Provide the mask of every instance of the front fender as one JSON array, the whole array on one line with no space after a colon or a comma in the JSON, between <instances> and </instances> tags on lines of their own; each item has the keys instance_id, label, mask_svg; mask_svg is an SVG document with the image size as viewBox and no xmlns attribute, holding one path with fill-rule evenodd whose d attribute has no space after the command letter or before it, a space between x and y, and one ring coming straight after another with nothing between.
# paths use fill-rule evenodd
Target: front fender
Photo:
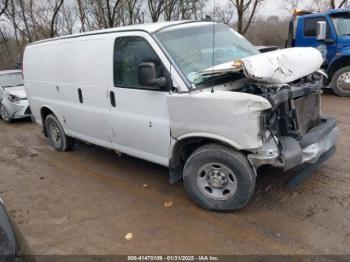
<instances>
[{"instance_id":1,"label":"front fender","mask_svg":"<svg viewBox=\"0 0 350 262\"><path fill-rule=\"evenodd\" d=\"M173 139L178 140L185 137L196 135L204 136L208 138L219 139L239 150L253 150L262 146L262 142L259 136L260 130L260 115L262 111L271 108L271 104L264 98L255 95L237 92L223 91L215 91L212 93L209 91L183 94L176 94L168 96L168 106L169 110L171 134Z\"/></svg>"},{"instance_id":2,"label":"front fender","mask_svg":"<svg viewBox=\"0 0 350 262\"><path fill-rule=\"evenodd\" d=\"M350 47L346 47L337 52L336 56L332 59L328 65L327 69L327 73L329 77L328 81L329 80L330 82L335 72L339 69L345 66L349 66L350 64Z\"/></svg>"}]
</instances>

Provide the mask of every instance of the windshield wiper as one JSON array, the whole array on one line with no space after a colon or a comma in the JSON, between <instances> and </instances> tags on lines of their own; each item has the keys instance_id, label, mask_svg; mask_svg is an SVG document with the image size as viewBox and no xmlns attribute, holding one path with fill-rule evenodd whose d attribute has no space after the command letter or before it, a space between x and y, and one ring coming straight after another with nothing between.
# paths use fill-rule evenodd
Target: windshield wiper
<instances>
[{"instance_id":1,"label":"windshield wiper","mask_svg":"<svg viewBox=\"0 0 350 262\"><path fill-rule=\"evenodd\" d=\"M212 75L205 77L205 79L199 83L195 84L197 85L201 85L205 84L209 82L215 81L226 77L230 75L234 75L236 73L231 71L232 72L227 72L219 74L213 75Z\"/></svg>"}]
</instances>

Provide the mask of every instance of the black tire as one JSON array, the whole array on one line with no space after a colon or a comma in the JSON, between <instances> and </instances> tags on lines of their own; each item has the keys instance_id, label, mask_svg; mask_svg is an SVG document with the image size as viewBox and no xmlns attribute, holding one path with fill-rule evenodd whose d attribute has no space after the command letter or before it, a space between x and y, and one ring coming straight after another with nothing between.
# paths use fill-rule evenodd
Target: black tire
<instances>
[{"instance_id":1,"label":"black tire","mask_svg":"<svg viewBox=\"0 0 350 262\"><path fill-rule=\"evenodd\" d=\"M213 144L209 144L203 146L198 149L190 156L185 165L183 175L184 185L188 194L196 204L205 209L226 212L241 209L246 205L254 193L255 185L255 174L245 155L243 153L232 150L224 146ZM201 179L207 179L206 183L211 187L212 180L208 178L213 176L211 175L221 168L233 172L234 176L233 182L237 182L234 190L221 197L225 198L220 200L221 196L210 195L215 191L221 193L223 189L215 187L211 193L210 191L206 192L207 188L202 185ZM200 169L209 165L216 167L202 178L202 173L206 173ZM222 179L222 174L218 177ZM231 173L227 176L231 177ZM217 181L221 181L219 178ZM219 169L214 169L219 167Z\"/></svg>"},{"instance_id":2,"label":"black tire","mask_svg":"<svg viewBox=\"0 0 350 262\"><path fill-rule=\"evenodd\" d=\"M0 105L0 116L2 119L4 121L8 123L11 123L12 121L12 119L7 110L1 103Z\"/></svg>"},{"instance_id":3,"label":"black tire","mask_svg":"<svg viewBox=\"0 0 350 262\"><path fill-rule=\"evenodd\" d=\"M74 139L65 135L64 130L57 118L53 115L51 114L46 117L45 122L45 128L48 138L50 145L58 151L68 151L72 149L74 144Z\"/></svg>"},{"instance_id":4,"label":"black tire","mask_svg":"<svg viewBox=\"0 0 350 262\"><path fill-rule=\"evenodd\" d=\"M333 76L331 84L332 89L335 94L342 97L350 97L350 84L349 82L349 84L343 82L342 79L345 79L349 81L350 82L350 65L342 68L337 71L336 72Z\"/></svg>"}]
</instances>

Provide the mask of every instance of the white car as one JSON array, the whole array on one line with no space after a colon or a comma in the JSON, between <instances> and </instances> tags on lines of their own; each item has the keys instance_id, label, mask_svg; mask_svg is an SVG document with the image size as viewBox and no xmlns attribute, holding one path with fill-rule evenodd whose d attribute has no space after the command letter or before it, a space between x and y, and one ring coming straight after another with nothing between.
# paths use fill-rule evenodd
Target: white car
<instances>
[{"instance_id":1,"label":"white car","mask_svg":"<svg viewBox=\"0 0 350 262\"><path fill-rule=\"evenodd\" d=\"M323 73L319 71L323 61L320 52L313 48L296 48L279 50L262 54L242 36L226 25L210 22L180 21L115 28L40 41L27 45L24 55L24 73L25 87L33 114L37 123L41 125L52 146L59 151L72 149L74 139L82 140L168 167L171 183L183 179L186 190L193 200L201 207L212 210L232 210L244 207L254 192L257 170L260 166L268 165L285 170L292 170L303 165L308 167L297 176L299 181L314 170L334 153L338 129L335 119L322 116L320 104Z\"/></svg>"},{"instance_id":2,"label":"white car","mask_svg":"<svg viewBox=\"0 0 350 262\"><path fill-rule=\"evenodd\" d=\"M31 111L28 102L26 94L24 89L24 85L22 77L22 74L20 70L8 70L6 71L0 71L0 114L2 119L7 122L11 122L13 119L26 118L31 117Z\"/></svg>"}]
</instances>

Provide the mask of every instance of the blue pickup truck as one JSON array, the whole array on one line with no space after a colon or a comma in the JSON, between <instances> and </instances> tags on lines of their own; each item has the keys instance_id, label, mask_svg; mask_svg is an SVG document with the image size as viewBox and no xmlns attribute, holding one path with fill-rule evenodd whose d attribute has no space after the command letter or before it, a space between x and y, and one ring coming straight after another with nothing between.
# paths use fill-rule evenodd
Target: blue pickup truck
<instances>
[{"instance_id":1,"label":"blue pickup truck","mask_svg":"<svg viewBox=\"0 0 350 262\"><path fill-rule=\"evenodd\" d=\"M323 67L327 71L328 77L325 84L334 91L336 95L350 97L350 9L336 9L321 13L313 13L305 11L294 11L294 12L289 25L289 32L288 36L287 47L314 47L321 51L325 61Z\"/></svg>"}]
</instances>

